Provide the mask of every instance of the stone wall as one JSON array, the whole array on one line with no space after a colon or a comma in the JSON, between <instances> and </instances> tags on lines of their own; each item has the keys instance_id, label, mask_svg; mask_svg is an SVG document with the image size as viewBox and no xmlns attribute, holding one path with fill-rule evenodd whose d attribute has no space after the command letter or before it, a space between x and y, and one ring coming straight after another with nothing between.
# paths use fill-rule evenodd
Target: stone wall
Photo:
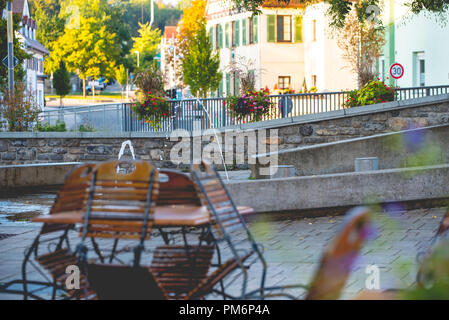
<instances>
[{"instance_id":1,"label":"stone wall","mask_svg":"<svg viewBox=\"0 0 449 320\"><path fill-rule=\"evenodd\" d=\"M429 105L412 107L360 115L349 116L331 120L318 121L299 125L293 125L280 128L279 133L281 140L280 149L292 148L296 147L338 141L358 137L368 136L381 133L393 132L415 128L431 126L449 123L449 100ZM368 108L366 107L359 107L355 109Z\"/></svg>"},{"instance_id":2,"label":"stone wall","mask_svg":"<svg viewBox=\"0 0 449 320\"><path fill-rule=\"evenodd\" d=\"M59 162L103 161L113 159L117 159L122 143L128 139L106 138L60 138L56 133L53 138L0 138L0 152L2 164L17 164L36 163ZM171 148L174 143L164 138L156 138L143 138L131 139L134 149L136 158L144 160L152 160L157 166L166 167L173 167L172 163L164 160L169 158L169 153ZM131 154L128 146L125 150L124 157L129 158Z\"/></svg>"},{"instance_id":3,"label":"stone wall","mask_svg":"<svg viewBox=\"0 0 449 320\"><path fill-rule=\"evenodd\" d=\"M278 129L279 138L265 139L268 144L276 144L280 150L295 147L335 141L381 133L404 130L415 127L424 127L449 123L449 95L443 95L397 102L393 102L304 116L266 121L261 123L252 123L233 128L234 132L241 134L241 130L268 129ZM170 160L170 151L177 141L172 141L167 137L159 133L80 133L65 132L61 133L0 133L0 165L15 164L84 161L102 161L112 159L117 159L122 142L126 140L131 140L136 153L136 158L153 161L158 167L176 167ZM235 138L232 146L223 146L223 150L230 150L235 153L237 143ZM239 169L250 168L246 165L233 166ZM129 150L127 147L125 155L130 156ZM216 139L210 134L211 140ZM186 167L188 164L177 166ZM208 142L202 141L203 145Z\"/></svg>"}]
</instances>

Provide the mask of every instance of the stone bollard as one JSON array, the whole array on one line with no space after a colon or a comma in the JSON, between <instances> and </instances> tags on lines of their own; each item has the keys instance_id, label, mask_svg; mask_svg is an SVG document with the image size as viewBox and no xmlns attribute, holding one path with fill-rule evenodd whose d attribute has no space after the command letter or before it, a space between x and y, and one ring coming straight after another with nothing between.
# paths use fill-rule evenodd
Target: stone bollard
<instances>
[{"instance_id":1,"label":"stone bollard","mask_svg":"<svg viewBox=\"0 0 449 320\"><path fill-rule=\"evenodd\" d=\"M364 158L357 158L354 160L355 172L370 171L375 170L379 170L378 165L378 158L376 157L368 157Z\"/></svg>"},{"instance_id":2,"label":"stone bollard","mask_svg":"<svg viewBox=\"0 0 449 320\"><path fill-rule=\"evenodd\" d=\"M270 171L272 172L269 179L280 178L295 177L295 167L292 165L277 165L279 166L274 166L270 167Z\"/></svg>"}]
</instances>

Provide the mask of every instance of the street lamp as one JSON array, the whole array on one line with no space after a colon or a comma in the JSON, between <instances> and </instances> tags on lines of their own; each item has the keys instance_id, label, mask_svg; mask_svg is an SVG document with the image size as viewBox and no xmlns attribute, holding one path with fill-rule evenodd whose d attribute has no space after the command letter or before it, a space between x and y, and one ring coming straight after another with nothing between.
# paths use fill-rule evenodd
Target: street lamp
<instances>
[{"instance_id":1,"label":"street lamp","mask_svg":"<svg viewBox=\"0 0 449 320\"><path fill-rule=\"evenodd\" d=\"M140 52L137 50L136 50L133 52L137 54L137 68L139 68L140 62Z\"/></svg>"}]
</instances>

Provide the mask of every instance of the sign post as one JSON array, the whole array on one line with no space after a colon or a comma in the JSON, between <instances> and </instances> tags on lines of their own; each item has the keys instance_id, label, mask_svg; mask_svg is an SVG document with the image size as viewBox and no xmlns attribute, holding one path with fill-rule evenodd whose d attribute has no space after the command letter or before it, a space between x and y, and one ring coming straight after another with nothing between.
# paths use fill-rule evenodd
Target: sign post
<instances>
[{"instance_id":1,"label":"sign post","mask_svg":"<svg viewBox=\"0 0 449 320\"><path fill-rule=\"evenodd\" d=\"M7 39L8 61L8 86L10 94L12 94L14 87L14 65L13 42L13 26L12 5L12 1L8 1L7 4Z\"/></svg>"},{"instance_id":2,"label":"sign post","mask_svg":"<svg viewBox=\"0 0 449 320\"><path fill-rule=\"evenodd\" d=\"M390 69L390 73L391 77L395 79L395 87L397 87L397 79L401 78L403 76L404 72L404 68L401 64L397 63L395 63L391 65Z\"/></svg>"}]
</instances>

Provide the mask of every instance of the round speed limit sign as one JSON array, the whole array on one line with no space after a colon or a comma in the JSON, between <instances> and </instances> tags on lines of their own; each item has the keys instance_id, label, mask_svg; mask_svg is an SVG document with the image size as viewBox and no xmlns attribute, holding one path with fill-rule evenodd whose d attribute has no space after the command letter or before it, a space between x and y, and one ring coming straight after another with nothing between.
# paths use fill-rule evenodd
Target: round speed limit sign
<instances>
[{"instance_id":1,"label":"round speed limit sign","mask_svg":"<svg viewBox=\"0 0 449 320\"><path fill-rule=\"evenodd\" d=\"M401 64L397 63L395 63L391 65L390 70L390 74L394 79L398 79L402 77L404 73L404 68Z\"/></svg>"}]
</instances>

